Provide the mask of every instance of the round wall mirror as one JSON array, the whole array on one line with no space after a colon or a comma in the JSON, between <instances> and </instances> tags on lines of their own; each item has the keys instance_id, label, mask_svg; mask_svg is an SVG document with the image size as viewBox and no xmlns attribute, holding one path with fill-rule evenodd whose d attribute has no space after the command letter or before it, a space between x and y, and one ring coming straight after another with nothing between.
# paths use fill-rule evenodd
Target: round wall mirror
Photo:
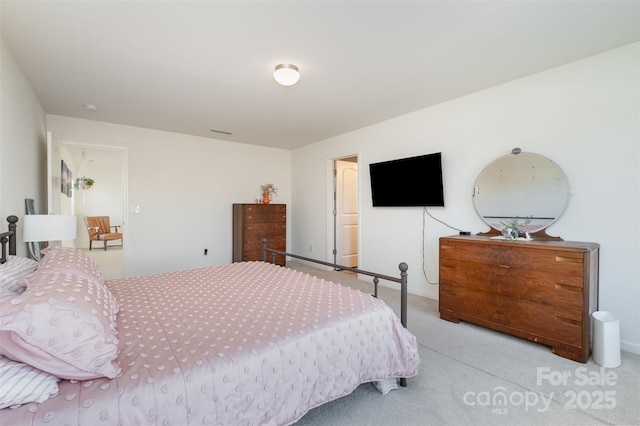
<instances>
[{"instance_id":1,"label":"round wall mirror","mask_svg":"<svg viewBox=\"0 0 640 426\"><path fill-rule=\"evenodd\" d=\"M473 200L476 211L493 230L488 234L498 233L506 226L502 223L508 223L517 218L523 225L524 230L538 239L561 239L556 237L549 237L542 231L556 221L563 213L567 207L570 195L568 178L560 167L547 157L534 153L522 152L517 148L509 154L495 160L482 171L475 182Z\"/></svg>"}]
</instances>

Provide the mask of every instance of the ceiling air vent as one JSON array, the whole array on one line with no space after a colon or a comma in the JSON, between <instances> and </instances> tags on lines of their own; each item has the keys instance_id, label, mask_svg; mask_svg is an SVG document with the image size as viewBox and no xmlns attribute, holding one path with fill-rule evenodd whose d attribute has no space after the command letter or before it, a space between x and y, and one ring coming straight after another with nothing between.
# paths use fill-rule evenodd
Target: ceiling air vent
<instances>
[{"instance_id":1,"label":"ceiling air vent","mask_svg":"<svg viewBox=\"0 0 640 426\"><path fill-rule=\"evenodd\" d=\"M230 135L234 134L230 131L223 130L217 129L210 129L211 132L214 133L229 135Z\"/></svg>"}]
</instances>

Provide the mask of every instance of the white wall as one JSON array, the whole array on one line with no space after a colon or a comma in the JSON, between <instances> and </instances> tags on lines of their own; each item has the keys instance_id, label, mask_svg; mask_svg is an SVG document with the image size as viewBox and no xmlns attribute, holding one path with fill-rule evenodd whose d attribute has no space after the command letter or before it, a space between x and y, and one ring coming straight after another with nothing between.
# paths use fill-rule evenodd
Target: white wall
<instances>
[{"instance_id":1,"label":"white wall","mask_svg":"<svg viewBox=\"0 0 640 426\"><path fill-rule=\"evenodd\" d=\"M46 167L45 136L46 115L32 88L17 65L13 56L5 45L4 41L0 38L0 187L0 230L6 231L6 216L15 215L19 216L17 242L18 255L27 256L26 244L22 243L22 223L25 210L24 198L34 198L38 213L46 213L45 171Z\"/></svg>"},{"instance_id":2,"label":"white wall","mask_svg":"<svg viewBox=\"0 0 640 426\"><path fill-rule=\"evenodd\" d=\"M457 228L476 232L489 230L474 211L471 194L475 179L487 164L517 147L544 155L558 163L568 176L573 194L566 212L547 232L569 240L600 242L600 309L611 311L620 317L623 349L640 353L640 272L639 268L640 200L639 44L635 44L531 76L295 150L292 167L292 193L295 212L292 223L292 250L305 255L313 245L315 254L330 259L331 240L330 223L330 159L358 153L360 171L360 268L396 275L398 262L408 262L410 292L438 298L438 287L427 283L423 271L422 230L423 214L421 208L372 208L368 164L373 162L442 151L446 207L428 209L434 216ZM424 235L426 272L430 281L438 279L438 237L457 233L427 217Z\"/></svg>"},{"instance_id":3,"label":"white wall","mask_svg":"<svg viewBox=\"0 0 640 426\"><path fill-rule=\"evenodd\" d=\"M50 115L48 119L48 130L63 143L79 143L126 148L127 168L128 215L124 218L125 250L125 272L127 276L162 272L209 265L230 263L232 259L232 203L251 203L260 196L260 185L273 182L279 190L274 202L289 204L291 151L256 146L153 130ZM132 213L132 206L140 206L140 214ZM202 253L208 248L208 256Z\"/></svg>"}]
</instances>

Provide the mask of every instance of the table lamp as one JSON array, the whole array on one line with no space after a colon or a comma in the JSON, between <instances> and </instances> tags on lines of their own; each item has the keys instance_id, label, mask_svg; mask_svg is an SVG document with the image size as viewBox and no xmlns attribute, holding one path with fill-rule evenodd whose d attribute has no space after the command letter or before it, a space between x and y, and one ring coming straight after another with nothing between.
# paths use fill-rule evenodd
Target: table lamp
<instances>
[{"instance_id":1,"label":"table lamp","mask_svg":"<svg viewBox=\"0 0 640 426\"><path fill-rule=\"evenodd\" d=\"M23 242L46 242L68 240L76 239L77 235L76 224L76 215L24 215Z\"/></svg>"}]
</instances>

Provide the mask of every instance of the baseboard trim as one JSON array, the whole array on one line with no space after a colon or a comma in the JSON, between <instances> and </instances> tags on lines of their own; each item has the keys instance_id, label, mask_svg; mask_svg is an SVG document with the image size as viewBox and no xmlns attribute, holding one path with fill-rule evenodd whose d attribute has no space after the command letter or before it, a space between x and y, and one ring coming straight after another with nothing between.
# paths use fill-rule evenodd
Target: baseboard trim
<instances>
[{"instance_id":1,"label":"baseboard trim","mask_svg":"<svg viewBox=\"0 0 640 426\"><path fill-rule=\"evenodd\" d=\"M620 345L622 351L628 352L640 355L640 344L628 342L626 341L622 341L621 340Z\"/></svg>"}]
</instances>

